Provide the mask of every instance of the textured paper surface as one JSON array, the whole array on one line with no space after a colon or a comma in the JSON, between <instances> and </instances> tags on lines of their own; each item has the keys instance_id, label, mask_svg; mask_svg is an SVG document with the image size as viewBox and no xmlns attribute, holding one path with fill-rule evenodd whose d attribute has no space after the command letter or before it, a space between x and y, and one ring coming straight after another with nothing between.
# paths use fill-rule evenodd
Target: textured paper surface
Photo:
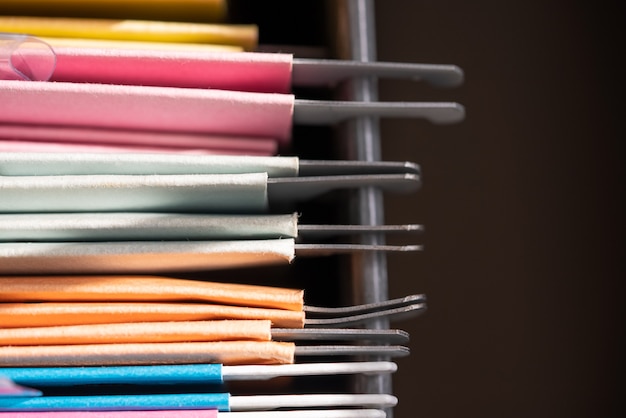
<instances>
[{"instance_id":1,"label":"textured paper surface","mask_svg":"<svg viewBox=\"0 0 626 418\"><path fill-rule=\"evenodd\" d=\"M278 215L226 215L167 213L131 213L127 212L99 213L48 213L26 214L0 214L0 242L23 241L134 241L157 240L215 240L296 238L298 234L298 222L296 214Z\"/></svg>"},{"instance_id":2,"label":"textured paper surface","mask_svg":"<svg viewBox=\"0 0 626 418\"><path fill-rule=\"evenodd\" d=\"M21 276L13 277L0 277L0 302L44 302L48 301L103 302L209 302L225 305L282 309L301 311L304 305L303 290L287 288L230 283L207 282L198 280L190 280L153 276L45 276L37 277Z\"/></svg>"},{"instance_id":3,"label":"textured paper surface","mask_svg":"<svg viewBox=\"0 0 626 418\"><path fill-rule=\"evenodd\" d=\"M194 364L110 366L104 367L100 366L88 367L84 366L76 367L0 367L0 374L23 385L29 385L39 387L57 387L83 385L116 384L143 385L214 384L224 384L224 367L218 363ZM244 369L251 368L255 370L262 369L268 370L265 366L248 366ZM285 367L298 369L300 365L282 365L281 369ZM241 370L243 366L237 366L234 370ZM247 377L256 377L251 374Z\"/></svg>"},{"instance_id":4,"label":"textured paper surface","mask_svg":"<svg viewBox=\"0 0 626 418\"><path fill-rule=\"evenodd\" d=\"M25 142L31 142L29 152L48 151L50 147L48 143L65 144L66 149L73 145L72 151L87 145L93 146L94 152L99 152L98 148L112 147L116 146L127 152L132 152L134 146L146 153L151 149L161 152L165 150L169 152L217 152L221 150L233 153L241 153L253 155L272 155L276 153L277 147L276 140L269 138L203 134L185 133L176 133L146 130L142 131L133 130L93 128L89 127L16 124L1 124L0 129L0 139ZM88 147L80 152L91 152ZM4 147L10 145L6 143Z\"/></svg>"},{"instance_id":5,"label":"textured paper surface","mask_svg":"<svg viewBox=\"0 0 626 418\"><path fill-rule=\"evenodd\" d=\"M267 145L267 151L254 149L246 150L242 148L225 149L197 148L179 148L135 145L102 145L95 143L83 143L36 141L7 140L0 139L0 152L21 153L37 152L42 153L103 153L164 153L187 154L216 155L236 155L240 154L247 155L269 156L274 155L277 149L277 145L276 141L267 140L259 141ZM237 141L233 141L233 146L237 148Z\"/></svg>"},{"instance_id":6,"label":"textured paper surface","mask_svg":"<svg viewBox=\"0 0 626 418\"><path fill-rule=\"evenodd\" d=\"M230 407L230 395L226 393L211 393L201 392L199 393L149 394L94 395L29 397L25 398L0 399L0 411L66 411L70 410L79 411L90 411L97 410L116 411L139 410L197 409L208 409L213 408L219 411L228 411Z\"/></svg>"},{"instance_id":7,"label":"textured paper surface","mask_svg":"<svg viewBox=\"0 0 626 418\"><path fill-rule=\"evenodd\" d=\"M221 24L154 21L149 20L70 18L47 17L11 16L0 17L0 31L16 33L27 33L34 36L55 37L141 41L172 42L182 42L231 45L240 46L247 50L253 50L257 47L258 33L257 25L235 24Z\"/></svg>"},{"instance_id":8,"label":"textured paper surface","mask_svg":"<svg viewBox=\"0 0 626 418\"><path fill-rule=\"evenodd\" d=\"M147 49L165 51L213 52L242 52L244 47L231 45L203 44L193 43L171 42L137 41L75 38L53 37L38 36L38 38L47 43L54 48L65 47L78 48L76 47L91 48L121 49L132 50L145 50Z\"/></svg>"},{"instance_id":9,"label":"textured paper surface","mask_svg":"<svg viewBox=\"0 0 626 418\"><path fill-rule=\"evenodd\" d=\"M95 242L33 243L0 243L0 274L117 274L130 273L153 274L168 273L179 271L215 270L256 266L289 264L295 256L295 244L293 239L274 239L276 240L192 241L136 241L99 243Z\"/></svg>"},{"instance_id":10,"label":"textured paper surface","mask_svg":"<svg viewBox=\"0 0 626 418\"><path fill-rule=\"evenodd\" d=\"M52 302L48 303L0 303L0 325L4 328L15 328L72 325L143 322L188 321L203 320L270 320L273 327L300 328L304 327L305 315L304 311L295 311L279 309L259 308L191 303L109 303Z\"/></svg>"},{"instance_id":11,"label":"textured paper surface","mask_svg":"<svg viewBox=\"0 0 626 418\"><path fill-rule=\"evenodd\" d=\"M166 410L144 411L139 410L121 411L48 411L42 412L32 411L16 412L2 412L2 418L171 418L175 416L179 418L218 418L218 413L217 409L199 409L197 410Z\"/></svg>"},{"instance_id":12,"label":"textured paper surface","mask_svg":"<svg viewBox=\"0 0 626 418\"><path fill-rule=\"evenodd\" d=\"M288 54L251 52L205 52L142 50L127 50L116 48L56 47L55 51L57 59L56 68L50 80L55 81L181 87L276 93L289 93L291 89L292 56Z\"/></svg>"},{"instance_id":13,"label":"textured paper surface","mask_svg":"<svg viewBox=\"0 0 626 418\"><path fill-rule=\"evenodd\" d=\"M146 19L162 19L187 21L191 19L204 22L211 22L223 20L227 17L228 8L226 0L91 0L87 1L81 0L2 0L0 12L5 15L31 15L36 14L42 16L89 16L131 18Z\"/></svg>"},{"instance_id":14,"label":"textured paper surface","mask_svg":"<svg viewBox=\"0 0 626 418\"><path fill-rule=\"evenodd\" d=\"M267 173L253 173L252 174L174 175L97 175L53 176L0 176L0 213L81 212L138 211L147 212L172 212L263 213L267 206Z\"/></svg>"},{"instance_id":15,"label":"textured paper surface","mask_svg":"<svg viewBox=\"0 0 626 418\"><path fill-rule=\"evenodd\" d=\"M145 86L129 86L81 83L47 82L34 82L25 83L13 80L0 80L0 101L5 104L0 115L0 123L56 125L178 132L274 138L287 143L291 133L294 97L288 94L242 92L219 90Z\"/></svg>"},{"instance_id":16,"label":"textured paper surface","mask_svg":"<svg viewBox=\"0 0 626 418\"><path fill-rule=\"evenodd\" d=\"M14 154L10 153L0 153L0 175L11 176L50 175L145 175L158 174L163 175L186 174L229 174L266 173L270 177L294 177L298 175L298 157L271 157L183 155L171 154L140 154L126 153L114 154L84 153L61 155L35 152Z\"/></svg>"},{"instance_id":17,"label":"textured paper surface","mask_svg":"<svg viewBox=\"0 0 626 418\"><path fill-rule=\"evenodd\" d=\"M224 321L191 321L169 322L147 322L66 326L18 328L0 328L0 346L59 345L123 343L152 343L185 342L238 341L271 341L271 322L267 320L226 320Z\"/></svg>"},{"instance_id":18,"label":"textured paper surface","mask_svg":"<svg viewBox=\"0 0 626 418\"><path fill-rule=\"evenodd\" d=\"M290 364L294 362L295 344L279 342L226 341L221 342L157 343L131 344L103 344L36 346L8 346L0 347L0 365L9 367L66 366L144 365L164 364L220 363L224 365L265 364Z\"/></svg>"}]
</instances>

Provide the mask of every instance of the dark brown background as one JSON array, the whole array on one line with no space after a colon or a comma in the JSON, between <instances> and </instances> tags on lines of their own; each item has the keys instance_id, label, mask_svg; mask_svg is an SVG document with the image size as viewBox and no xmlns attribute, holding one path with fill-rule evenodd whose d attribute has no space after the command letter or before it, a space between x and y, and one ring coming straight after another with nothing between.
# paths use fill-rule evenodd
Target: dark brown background
<instances>
[{"instance_id":1,"label":"dark brown background","mask_svg":"<svg viewBox=\"0 0 626 418\"><path fill-rule=\"evenodd\" d=\"M393 387L400 401L394 413L399 417L595 417L622 416L624 346L622 321L624 262L622 185L624 160L623 139L624 72L622 67L624 14L616 2L524 1L383 0L375 3L379 60L457 64L465 70L465 86L451 90L437 90L413 83L384 81L380 84L381 100L452 100L467 106L467 120L456 126L435 126L417 120L382 121L383 157L389 160L412 160L422 165L424 186L415 196L387 196L386 222L424 222L423 254L389 256L390 297L423 291L429 296L429 311L419 319L393 324L412 333L411 356L400 360Z\"/></svg>"},{"instance_id":2,"label":"dark brown background","mask_svg":"<svg viewBox=\"0 0 626 418\"><path fill-rule=\"evenodd\" d=\"M624 67L620 65L623 52L624 13L618 2L542 0L377 0L374 7L379 61L455 64L465 70L466 80L462 87L443 91L415 82L380 80L380 100L458 101L467 108L467 120L455 126L434 126L422 120L381 120L383 159L419 162L423 172L423 188L413 195L385 195L386 223L423 223L426 229L421 239L425 246L423 253L388 255L389 297L425 292L429 299L429 310L421 317L391 324L411 333L411 355L397 360L400 369L393 378L394 392L400 400L394 411L395 417L466 418L564 417L623 417L624 329L622 322L624 267L622 181L624 177ZM325 36L323 2L266 1L245 3L243 20L260 22L261 44L317 45ZM320 133L313 142L294 136L303 156L325 155L329 135ZM336 280L317 273L314 284L328 297ZM282 10L281 24L276 23L272 10ZM320 295L309 290L311 304Z\"/></svg>"}]
</instances>

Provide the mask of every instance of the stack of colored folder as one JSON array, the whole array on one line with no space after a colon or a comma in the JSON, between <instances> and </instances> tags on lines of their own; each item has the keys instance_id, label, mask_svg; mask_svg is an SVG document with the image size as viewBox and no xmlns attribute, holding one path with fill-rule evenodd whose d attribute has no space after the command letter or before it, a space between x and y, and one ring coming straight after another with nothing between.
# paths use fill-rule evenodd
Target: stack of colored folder
<instances>
[{"instance_id":1,"label":"stack of colored folder","mask_svg":"<svg viewBox=\"0 0 626 418\"><path fill-rule=\"evenodd\" d=\"M272 286L259 280L207 280L225 271L251 273L253 267L277 266L292 269L295 255L330 255L363 251L418 251L421 246L368 246L328 243L327 234L377 234L399 230L353 225L309 225L304 221L312 201L338 189L372 187L411 193L420 185L420 168L411 162L361 165L348 161L316 162L295 156L294 131L300 126L331 126L361 116L422 118L438 124L457 123L464 118L464 106L454 102L355 102L296 97L295 88L329 90L354 77L411 78L441 87L459 86L464 73L454 65L375 63L299 58L290 53L261 52L259 25L230 22L227 0L2 0L0 10L0 275L0 418L104 417L155 418L175 415L204 418L227 414L243 417L381 417L398 401L389 393L329 393L269 385L242 390L228 381L274 378L392 373L397 367L388 361L360 361L365 357L398 357L408 354L407 335L401 331L349 328L381 315L415 316L426 308L422 294L385 304L325 309L304 303L305 288L297 280L291 286ZM421 230L418 225L404 225L403 232ZM306 230L322 244L306 241ZM336 321L314 316L337 315Z\"/></svg>"},{"instance_id":2,"label":"stack of colored folder","mask_svg":"<svg viewBox=\"0 0 626 418\"><path fill-rule=\"evenodd\" d=\"M291 141L293 125L330 125L357 115L427 118L436 123L453 123L463 119L464 109L457 103L364 103L308 100L294 97L291 85L329 87L352 76L372 75L419 79L443 86L457 86L463 79L462 70L452 65L381 63L370 65L343 61L295 59L292 54L251 52L258 47L258 28L254 25L238 25L225 23L157 22L142 20L94 20L94 16L109 15L117 10L133 14L147 5L145 1L113 2L60 2L55 14L71 11L72 17L44 16L48 9L39 1L7 2L0 6L0 30L8 40L5 54L24 77L30 72L21 69L48 66L50 84L44 81L21 83L11 80L0 81L0 98L6 106L0 117L0 149L11 151L81 152L86 151L113 152L125 151L263 155L293 152ZM56 60L42 59L43 48L32 54L33 36L52 49ZM207 51L207 44L236 44L249 52ZM224 2L190 2L201 8L215 8L214 16L223 15ZM176 2L159 2L159 12L187 7ZM39 9L40 16L1 16L6 13ZM42 2L50 7L57 1Z\"/></svg>"}]
</instances>

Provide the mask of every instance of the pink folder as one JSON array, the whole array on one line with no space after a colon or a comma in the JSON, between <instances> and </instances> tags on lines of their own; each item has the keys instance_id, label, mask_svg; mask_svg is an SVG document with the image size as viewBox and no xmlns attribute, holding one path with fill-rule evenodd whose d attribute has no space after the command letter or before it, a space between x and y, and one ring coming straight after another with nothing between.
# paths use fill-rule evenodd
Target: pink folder
<instances>
[{"instance_id":1,"label":"pink folder","mask_svg":"<svg viewBox=\"0 0 626 418\"><path fill-rule=\"evenodd\" d=\"M254 150L240 148L226 149L207 149L192 148L188 149L171 147L158 147L127 145L113 145L93 143L70 143L42 141L28 141L0 140L0 152L15 152L19 153L26 152L67 153L142 153L154 154L156 153L175 154L221 155L273 156L275 152L258 152ZM274 145L271 149L275 149Z\"/></svg>"},{"instance_id":2,"label":"pink folder","mask_svg":"<svg viewBox=\"0 0 626 418\"><path fill-rule=\"evenodd\" d=\"M250 137L275 138L283 144L288 144L291 134L295 98L288 94L259 93L165 87L131 86L79 83L0 80L0 102L4 104L0 117L0 124L25 124L88 127L143 131L160 131L174 133L245 136Z\"/></svg>"},{"instance_id":3,"label":"pink folder","mask_svg":"<svg viewBox=\"0 0 626 418\"><path fill-rule=\"evenodd\" d=\"M203 88L257 92L287 93L291 91L292 56L288 54L251 52L211 52L179 51L73 47L54 47L57 58L56 67L51 79L55 81L160 86Z\"/></svg>"},{"instance_id":4,"label":"pink folder","mask_svg":"<svg viewBox=\"0 0 626 418\"><path fill-rule=\"evenodd\" d=\"M81 151L118 152L173 152L223 154L274 155L277 151L277 142L269 138L214 135L144 131L82 127L17 124L0 124L0 150L9 151L42 151L77 152Z\"/></svg>"}]
</instances>

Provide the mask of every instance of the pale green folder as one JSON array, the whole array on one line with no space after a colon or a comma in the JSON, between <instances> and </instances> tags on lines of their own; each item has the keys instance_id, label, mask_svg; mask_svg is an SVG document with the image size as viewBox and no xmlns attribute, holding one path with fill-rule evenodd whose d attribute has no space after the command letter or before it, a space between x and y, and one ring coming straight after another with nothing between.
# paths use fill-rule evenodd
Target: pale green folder
<instances>
[{"instance_id":1,"label":"pale green folder","mask_svg":"<svg viewBox=\"0 0 626 418\"><path fill-rule=\"evenodd\" d=\"M47 213L25 214L0 214L0 242L20 242L114 241L179 240L219 240L289 238L296 238L298 234L298 214L288 214L231 215L219 214L161 213L119 212L107 213Z\"/></svg>"},{"instance_id":2,"label":"pale green folder","mask_svg":"<svg viewBox=\"0 0 626 418\"><path fill-rule=\"evenodd\" d=\"M0 176L0 213L77 212L149 211L168 212L219 212L224 213L247 212L265 212L268 206L266 173L253 173L249 174L203 174L181 175L78 175L56 176Z\"/></svg>"},{"instance_id":3,"label":"pale green folder","mask_svg":"<svg viewBox=\"0 0 626 418\"><path fill-rule=\"evenodd\" d=\"M136 175L159 174L163 175L182 174L236 174L265 172L270 177L293 177L298 175L299 167L299 157L274 156L270 157L255 156L201 155L133 153L34 153L0 153L0 176L36 176L59 175Z\"/></svg>"}]
</instances>

